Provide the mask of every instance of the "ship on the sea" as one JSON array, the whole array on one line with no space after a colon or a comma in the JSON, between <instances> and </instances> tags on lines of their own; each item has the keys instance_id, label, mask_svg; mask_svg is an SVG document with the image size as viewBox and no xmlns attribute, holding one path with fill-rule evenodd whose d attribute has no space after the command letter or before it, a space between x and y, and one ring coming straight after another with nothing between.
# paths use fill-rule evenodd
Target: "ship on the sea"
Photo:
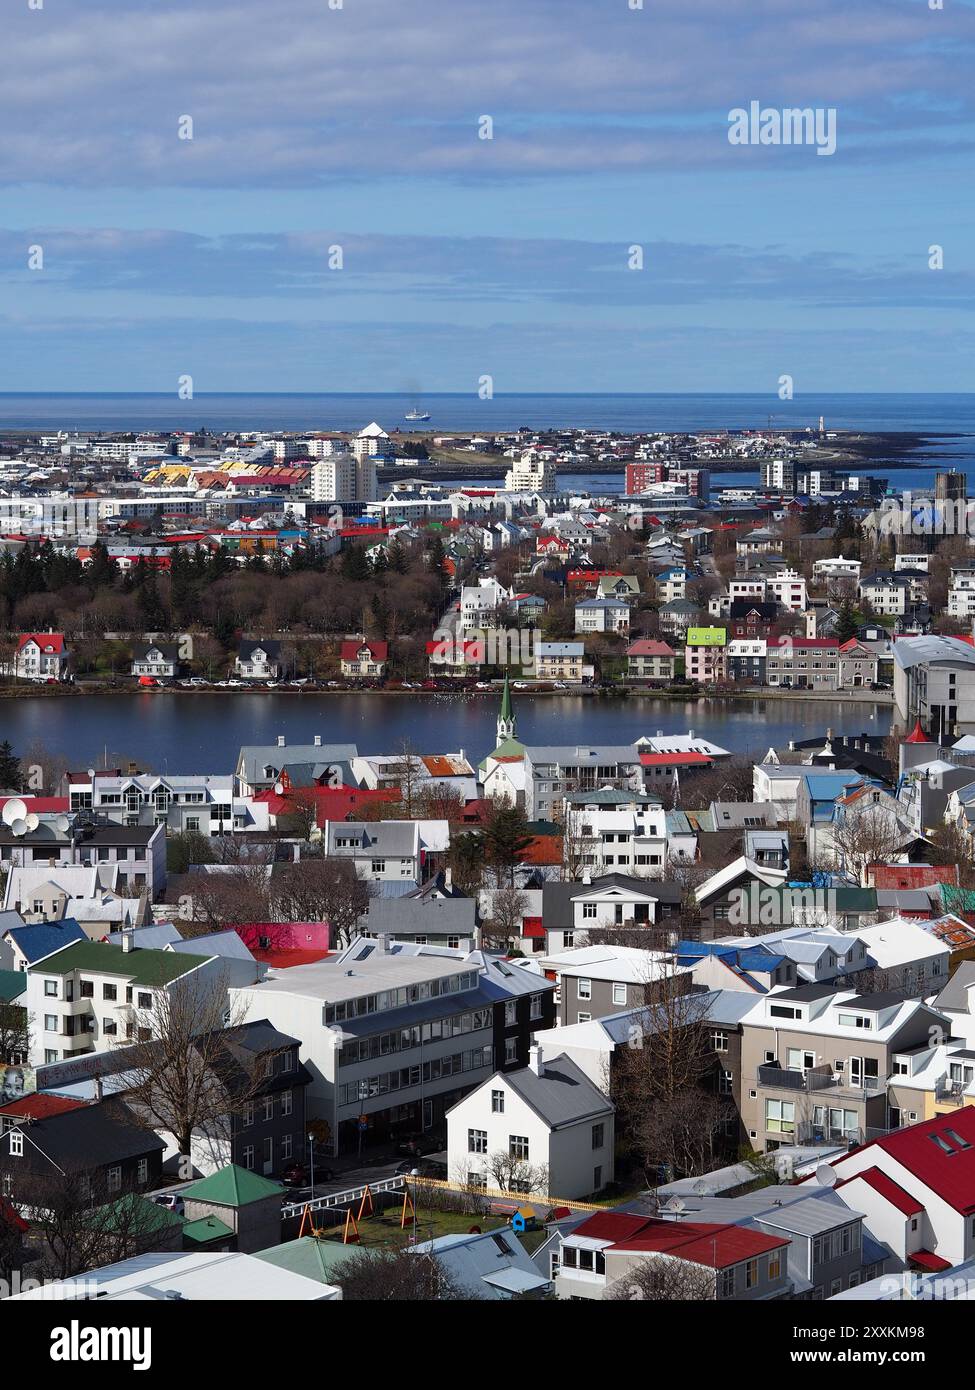
<instances>
[{"instance_id":1,"label":"ship on the sea","mask_svg":"<svg viewBox=\"0 0 975 1390\"><path fill-rule=\"evenodd\" d=\"M407 412L404 418L408 421L415 422L423 422L428 421L432 418L429 413L423 413L414 408Z\"/></svg>"}]
</instances>

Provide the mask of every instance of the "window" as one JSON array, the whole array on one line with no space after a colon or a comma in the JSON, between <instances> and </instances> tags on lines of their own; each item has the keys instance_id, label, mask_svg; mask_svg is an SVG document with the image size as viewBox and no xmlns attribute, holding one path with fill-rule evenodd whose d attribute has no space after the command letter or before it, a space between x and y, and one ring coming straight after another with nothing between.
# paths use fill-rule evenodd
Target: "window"
<instances>
[{"instance_id":1,"label":"window","mask_svg":"<svg viewBox=\"0 0 975 1390\"><path fill-rule=\"evenodd\" d=\"M746 1262L745 1267L745 1288L749 1289L753 1288L758 1284L759 1264L758 1259L751 1259Z\"/></svg>"},{"instance_id":2,"label":"window","mask_svg":"<svg viewBox=\"0 0 975 1390\"><path fill-rule=\"evenodd\" d=\"M264 1097L262 1101L262 1118L265 1122L270 1121L273 1117L274 1104L273 1095L269 1097Z\"/></svg>"},{"instance_id":3,"label":"window","mask_svg":"<svg viewBox=\"0 0 975 1390\"><path fill-rule=\"evenodd\" d=\"M779 1279L781 1272L781 1254L778 1252L774 1252L769 1256L768 1265L768 1277L770 1281Z\"/></svg>"},{"instance_id":4,"label":"window","mask_svg":"<svg viewBox=\"0 0 975 1390\"><path fill-rule=\"evenodd\" d=\"M735 1290L735 1271L733 1267L721 1271L719 1294L720 1298L733 1298Z\"/></svg>"},{"instance_id":5,"label":"window","mask_svg":"<svg viewBox=\"0 0 975 1390\"><path fill-rule=\"evenodd\" d=\"M152 1006L152 998L151 994L143 992L138 993L138 1008L144 1010L149 1010Z\"/></svg>"},{"instance_id":6,"label":"window","mask_svg":"<svg viewBox=\"0 0 975 1390\"><path fill-rule=\"evenodd\" d=\"M108 1168L107 1173L107 1188L108 1192L116 1192L120 1191L122 1182L122 1169L120 1165L113 1165Z\"/></svg>"},{"instance_id":7,"label":"window","mask_svg":"<svg viewBox=\"0 0 975 1390\"><path fill-rule=\"evenodd\" d=\"M766 1132L793 1135L795 1127L795 1102L773 1099L766 1099Z\"/></svg>"},{"instance_id":8,"label":"window","mask_svg":"<svg viewBox=\"0 0 975 1390\"><path fill-rule=\"evenodd\" d=\"M729 1037L727 1033L721 1030L713 1030L710 1036L712 1049L715 1051L728 1051ZM766 1061L769 1059L766 1054Z\"/></svg>"},{"instance_id":9,"label":"window","mask_svg":"<svg viewBox=\"0 0 975 1390\"><path fill-rule=\"evenodd\" d=\"M593 1150L601 1149L604 1145L605 1135L605 1128L603 1123L597 1123L592 1126L591 1137L591 1146Z\"/></svg>"},{"instance_id":10,"label":"window","mask_svg":"<svg viewBox=\"0 0 975 1390\"><path fill-rule=\"evenodd\" d=\"M577 982L577 998L589 1000L592 996L591 979L579 978Z\"/></svg>"},{"instance_id":11,"label":"window","mask_svg":"<svg viewBox=\"0 0 975 1390\"><path fill-rule=\"evenodd\" d=\"M254 1124L254 1105L252 1101L249 1101L244 1104L242 1115L242 1124L245 1128Z\"/></svg>"},{"instance_id":12,"label":"window","mask_svg":"<svg viewBox=\"0 0 975 1390\"><path fill-rule=\"evenodd\" d=\"M289 1090L281 1092L281 1116L289 1116L293 1110L293 1092Z\"/></svg>"},{"instance_id":13,"label":"window","mask_svg":"<svg viewBox=\"0 0 975 1390\"><path fill-rule=\"evenodd\" d=\"M58 1017L55 1015L45 1015L45 1031L50 1032L58 1032Z\"/></svg>"},{"instance_id":14,"label":"window","mask_svg":"<svg viewBox=\"0 0 975 1390\"><path fill-rule=\"evenodd\" d=\"M281 1140L281 1158L283 1162L292 1159L292 1135L284 1135Z\"/></svg>"},{"instance_id":15,"label":"window","mask_svg":"<svg viewBox=\"0 0 975 1390\"><path fill-rule=\"evenodd\" d=\"M103 1000L108 1000L112 1001L117 1000L117 985L106 983L102 985L102 996Z\"/></svg>"},{"instance_id":16,"label":"window","mask_svg":"<svg viewBox=\"0 0 975 1390\"><path fill-rule=\"evenodd\" d=\"M23 1156L23 1151L24 1136L17 1127L10 1131L10 1147L9 1151L11 1156Z\"/></svg>"},{"instance_id":17,"label":"window","mask_svg":"<svg viewBox=\"0 0 975 1390\"><path fill-rule=\"evenodd\" d=\"M505 1040L505 1065L517 1062L518 1058L518 1042L517 1038L509 1038Z\"/></svg>"},{"instance_id":18,"label":"window","mask_svg":"<svg viewBox=\"0 0 975 1390\"><path fill-rule=\"evenodd\" d=\"M594 903L584 903L582 913L583 919L593 920L596 919L598 911L598 905Z\"/></svg>"},{"instance_id":19,"label":"window","mask_svg":"<svg viewBox=\"0 0 975 1390\"><path fill-rule=\"evenodd\" d=\"M468 1152L478 1154L487 1154L487 1132L475 1129L468 1129Z\"/></svg>"},{"instance_id":20,"label":"window","mask_svg":"<svg viewBox=\"0 0 975 1390\"><path fill-rule=\"evenodd\" d=\"M602 1187L602 1165L598 1165L594 1167L593 1174L593 1184L592 1188L593 1192L598 1192Z\"/></svg>"},{"instance_id":21,"label":"window","mask_svg":"<svg viewBox=\"0 0 975 1390\"><path fill-rule=\"evenodd\" d=\"M373 859L371 862L371 872L374 874L381 874L386 872L386 864L385 859Z\"/></svg>"},{"instance_id":22,"label":"window","mask_svg":"<svg viewBox=\"0 0 975 1390\"><path fill-rule=\"evenodd\" d=\"M530 1006L530 1019L541 1019L543 1010L543 995L535 995L531 997Z\"/></svg>"},{"instance_id":23,"label":"window","mask_svg":"<svg viewBox=\"0 0 975 1390\"><path fill-rule=\"evenodd\" d=\"M516 1009L516 1001L508 1001L505 1005L505 1027L515 1026L517 1020Z\"/></svg>"},{"instance_id":24,"label":"window","mask_svg":"<svg viewBox=\"0 0 975 1390\"><path fill-rule=\"evenodd\" d=\"M503 1090L492 1090L492 1113L504 1113L504 1094Z\"/></svg>"},{"instance_id":25,"label":"window","mask_svg":"<svg viewBox=\"0 0 975 1390\"><path fill-rule=\"evenodd\" d=\"M591 1014L581 1012L577 1014L577 1023L587 1023L591 1021Z\"/></svg>"},{"instance_id":26,"label":"window","mask_svg":"<svg viewBox=\"0 0 975 1390\"><path fill-rule=\"evenodd\" d=\"M44 993L45 997L58 997L58 984L57 980L53 980L45 979L44 984Z\"/></svg>"},{"instance_id":27,"label":"window","mask_svg":"<svg viewBox=\"0 0 975 1390\"><path fill-rule=\"evenodd\" d=\"M255 1151L253 1145L246 1145L243 1150L243 1166L249 1170L253 1170L254 1164Z\"/></svg>"},{"instance_id":28,"label":"window","mask_svg":"<svg viewBox=\"0 0 975 1390\"><path fill-rule=\"evenodd\" d=\"M625 1006L627 1002L627 988L625 984L621 983L613 983L613 1005Z\"/></svg>"},{"instance_id":29,"label":"window","mask_svg":"<svg viewBox=\"0 0 975 1390\"><path fill-rule=\"evenodd\" d=\"M509 1135L509 1157L516 1160L528 1161L529 1157L529 1140L527 1136Z\"/></svg>"},{"instance_id":30,"label":"window","mask_svg":"<svg viewBox=\"0 0 975 1390\"><path fill-rule=\"evenodd\" d=\"M138 1184L143 1185L148 1181L148 1160L145 1158L139 1158L137 1166L137 1180Z\"/></svg>"}]
</instances>

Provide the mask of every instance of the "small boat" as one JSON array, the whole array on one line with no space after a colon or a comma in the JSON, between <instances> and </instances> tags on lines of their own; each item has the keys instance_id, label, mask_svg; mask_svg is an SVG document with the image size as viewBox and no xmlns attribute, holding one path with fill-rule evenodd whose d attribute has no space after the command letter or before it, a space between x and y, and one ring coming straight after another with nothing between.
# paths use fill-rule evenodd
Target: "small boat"
<instances>
[{"instance_id":1,"label":"small boat","mask_svg":"<svg viewBox=\"0 0 975 1390\"><path fill-rule=\"evenodd\" d=\"M431 418L430 414L420 412L414 408L407 412L404 418L408 421L416 421L420 422L429 421Z\"/></svg>"}]
</instances>

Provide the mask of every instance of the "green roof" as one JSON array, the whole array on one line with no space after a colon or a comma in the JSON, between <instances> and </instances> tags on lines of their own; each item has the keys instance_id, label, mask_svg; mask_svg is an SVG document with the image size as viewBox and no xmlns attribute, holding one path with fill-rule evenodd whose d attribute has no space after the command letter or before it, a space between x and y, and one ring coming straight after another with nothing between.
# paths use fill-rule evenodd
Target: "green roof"
<instances>
[{"instance_id":1,"label":"green roof","mask_svg":"<svg viewBox=\"0 0 975 1390\"><path fill-rule=\"evenodd\" d=\"M98 1223L103 1229L116 1230L135 1236L158 1232L168 1227L178 1227L183 1225L183 1218L172 1211L136 1193L130 1193L97 1210Z\"/></svg>"},{"instance_id":2,"label":"green roof","mask_svg":"<svg viewBox=\"0 0 975 1390\"><path fill-rule=\"evenodd\" d=\"M283 1185L234 1164L230 1164L215 1173L192 1184L183 1191L184 1199L200 1200L226 1206L239 1207L268 1197L273 1194L279 1194L284 1190Z\"/></svg>"},{"instance_id":3,"label":"green roof","mask_svg":"<svg viewBox=\"0 0 975 1390\"><path fill-rule=\"evenodd\" d=\"M27 989L27 976L25 972L6 970L0 970L0 1001L9 1002L15 999Z\"/></svg>"},{"instance_id":4,"label":"green roof","mask_svg":"<svg viewBox=\"0 0 975 1390\"><path fill-rule=\"evenodd\" d=\"M233 1230L217 1217L209 1216L185 1224L182 1232L184 1240L196 1244L205 1244L218 1239L224 1240L235 1235Z\"/></svg>"},{"instance_id":5,"label":"green roof","mask_svg":"<svg viewBox=\"0 0 975 1390\"><path fill-rule=\"evenodd\" d=\"M205 963L211 957L191 955L148 948L136 948L126 952L121 947L102 942L86 941L67 946L33 967L47 974L63 975L78 970L87 970L98 973L117 975L131 980L135 983L151 987L165 985Z\"/></svg>"},{"instance_id":6,"label":"green roof","mask_svg":"<svg viewBox=\"0 0 975 1390\"><path fill-rule=\"evenodd\" d=\"M255 1253L255 1257L289 1272L302 1275L321 1283L330 1284L336 1282L336 1274L343 1265L356 1258L363 1247L356 1244L345 1245L338 1239L318 1239L312 1236L308 1236Z\"/></svg>"},{"instance_id":7,"label":"green roof","mask_svg":"<svg viewBox=\"0 0 975 1390\"><path fill-rule=\"evenodd\" d=\"M480 762L479 766L483 768L486 764L489 758L502 759L513 759L524 758L525 746L515 738L511 738L502 741L497 747Z\"/></svg>"}]
</instances>

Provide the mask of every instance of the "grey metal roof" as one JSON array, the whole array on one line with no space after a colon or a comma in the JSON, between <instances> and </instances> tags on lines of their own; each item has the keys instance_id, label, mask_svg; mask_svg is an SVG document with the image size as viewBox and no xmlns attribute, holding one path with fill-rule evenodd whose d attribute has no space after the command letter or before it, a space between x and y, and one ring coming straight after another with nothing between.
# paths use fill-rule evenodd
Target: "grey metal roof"
<instances>
[{"instance_id":1,"label":"grey metal roof","mask_svg":"<svg viewBox=\"0 0 975 1390\"><path fill-rule=\"evenodd\" d=\"M265 780L263 770L266 765L279 770L298 764L323 764L327 766L337 763L347 763L358 756L357 745L349 743L340 744L250 745L242 746L238 754L237 767L240 775L246 782L251 783Z\"/></svg>"},{"instance_id":2,"label":"grey metal roof","mask_svg":"<svg viewBox=\"0 0 975 1390\"><path fill-rule=\"evenodd\" d=\"M968 1013L968 988L975 984L975 961L962 961L954 974L935 999L935 1009Z\"/></svg>"},{"instance_id":3,"label":"grey metal roof","mask_svg":"<svg viewBox=\"0 0 975 1390\"><path fill-rule=\"evenodd\" d=\"M608 1097L593 1084L577 1064L563 1053L550 1060L543 1057L541 1072L537 1073L530 1067L503 1074L503 1083L510 1086L552 1129L576 1123L589 1117L613 1113L613 1106Z\"/></svg>"},{"instance_id":4,"label":"grey metal roof","mask_svg":"<svg viewBox=\"0 0 975 1390\"><path fill-rule=\"evenodd\" d=\"M460 897L442 898L430 897L424 898L402 897L394 900L374 898L370 901L367 911L359 920L359 928L366 932L454 934L471 936L476 928L475 914L476 906L474 899Z\"/></svg>"}]
</instances>

